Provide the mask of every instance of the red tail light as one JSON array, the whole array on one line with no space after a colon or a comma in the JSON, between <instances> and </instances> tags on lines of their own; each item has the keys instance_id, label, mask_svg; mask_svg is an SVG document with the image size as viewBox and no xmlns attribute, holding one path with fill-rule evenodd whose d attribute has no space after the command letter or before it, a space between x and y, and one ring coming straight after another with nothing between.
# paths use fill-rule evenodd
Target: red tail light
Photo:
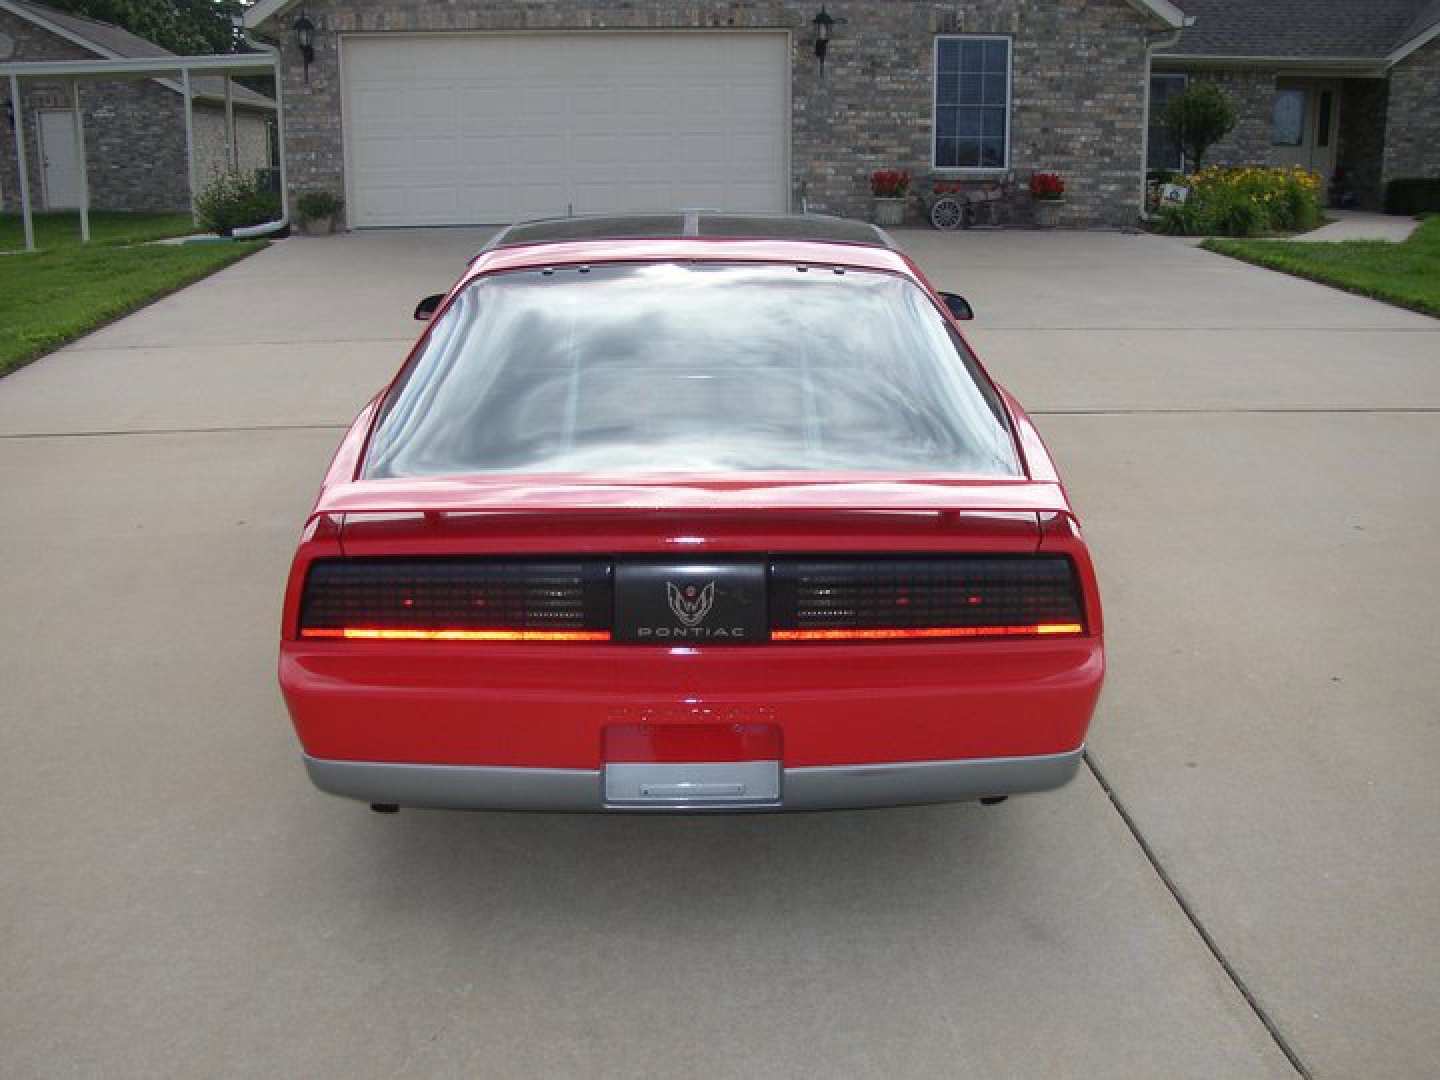
<instances>
[{"instance_id":1,"label":"red tail light","mask_svg":"<svg viewBox=\"0 0 1440 1080\"><path fill-rule=\"evenodd\" d=\"M1064 635L1085 633L1083 601L1072 562L1067 558L1046 556L959 556L955 557L862 557L771 561L770 574L770 613L772 641L889 640Z\"/></svg>"},{"instance_id":2,"label":"red tail light","mask_svg":"<svg viewBox=\"0 0 1440 1080\"><path fill-rule=\"evenodd\" d=\"M299 634L306 639L465 641L607 641L610 637L610 565L606 560L530 560L357 558L317 560L310 568L301 605Z\"/></svg>"}]
</instances>

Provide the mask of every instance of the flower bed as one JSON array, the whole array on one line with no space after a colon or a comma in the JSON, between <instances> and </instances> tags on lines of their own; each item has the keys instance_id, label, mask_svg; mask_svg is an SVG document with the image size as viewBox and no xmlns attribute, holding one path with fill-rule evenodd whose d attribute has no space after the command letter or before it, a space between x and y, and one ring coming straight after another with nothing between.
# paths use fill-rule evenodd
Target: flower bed
<instances>
[{"instance_id":1,"label":"flower bed","mask_svg":"<svg viewBox=\"0 0 1440 1080\"><path fill-rule=\"evenodd\" d=\"M1159 231L1179 235L1214 235L1244 237L1305 231L1318 225L1321 219L1320 199L1321 181L1319 175L1301 168L1208 167L1178 182L1189 188L1188 200L1182 204L1164 206L1158 214Z\"/></svg>"}]
</instances>

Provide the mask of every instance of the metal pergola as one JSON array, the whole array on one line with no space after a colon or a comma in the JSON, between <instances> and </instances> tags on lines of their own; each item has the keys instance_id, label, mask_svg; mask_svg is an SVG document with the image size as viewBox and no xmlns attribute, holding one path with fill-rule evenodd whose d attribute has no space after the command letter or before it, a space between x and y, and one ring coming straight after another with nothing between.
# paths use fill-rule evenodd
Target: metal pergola
<instances>
[{"instance_id":1,"label":"metal pergola","mask_svg":"<svg viewBox=\"0 0 1440 1080\"><path fill-rule=\"evenodd\" d=\"M8 79L12 109L26 250L35 250L34 231L21 88L25 80L69 81L77 146L81 235L83 242L89 242L89 190L79 87L82 81L179 77L184 108L187 161L192 215L195 211L197 173L194 152L192 73L224 75L226 139L233 165L236 145L230 76L234 74L273 74L278 134L281 150L279 157L281 215L278 221L234 231L236 236L264 235L282 228L288 222L283 89L278 51L267 47L264 52L220 55L0 63L0 78Z\"/></svg>"}]
</instances>

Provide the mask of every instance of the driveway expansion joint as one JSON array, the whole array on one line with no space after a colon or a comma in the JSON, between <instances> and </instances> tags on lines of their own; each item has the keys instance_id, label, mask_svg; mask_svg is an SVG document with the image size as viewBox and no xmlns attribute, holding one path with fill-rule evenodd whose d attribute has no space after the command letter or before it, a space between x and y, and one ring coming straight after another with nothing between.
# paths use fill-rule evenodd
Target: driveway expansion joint
<instances>
[{"instance_id":1,"label":"driveway expansion joint","mask_svg":"<svg viewBox=\"0 0 1440 1080\"><path fill-rule=\"evenodd\" d=\"M0 440L24 440L78 438L99 438L129 436L177 435L253 432L345 430L349 425L342 423L319 423L313 424L246 425L234 426L174 428L91 430L52 432L34 432L0 433Z\"/></svg>"},{"instance_id":2,"label":"driveway expansion joint","mask_svg":"<svg viewBox=\"0 0 1440 1080\"><path fill-rule=\"evenodd\" d=\"M1313 1074L1245 981L1220 948L1142 833L1137 823L1110 784L1087 748L1083 755L1083 760L1139 847L1143 855L1201 940L1295 1071L1302 1080L1313 1080Z\"/></svg>"}]
</instances>

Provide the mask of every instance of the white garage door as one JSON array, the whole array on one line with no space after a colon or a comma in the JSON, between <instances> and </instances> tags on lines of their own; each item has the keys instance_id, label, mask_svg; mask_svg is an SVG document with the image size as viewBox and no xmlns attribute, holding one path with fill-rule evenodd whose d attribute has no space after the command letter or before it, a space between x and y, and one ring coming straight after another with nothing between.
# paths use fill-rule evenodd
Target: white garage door
<instances>
[{"instance_id":1,"label":"white garage door","mask_svg":"<svg viewBox=\"0 0 1440 1080\"><path fill-rule=\"evenodd\" d=\"M343 44L346 160L352 223L362 226L497 224L546 215L688 208L775 213L787 209L789 38L767 33L594 33L525 36L462 34L346 37Z\"/></svg>"}]
</instances>

